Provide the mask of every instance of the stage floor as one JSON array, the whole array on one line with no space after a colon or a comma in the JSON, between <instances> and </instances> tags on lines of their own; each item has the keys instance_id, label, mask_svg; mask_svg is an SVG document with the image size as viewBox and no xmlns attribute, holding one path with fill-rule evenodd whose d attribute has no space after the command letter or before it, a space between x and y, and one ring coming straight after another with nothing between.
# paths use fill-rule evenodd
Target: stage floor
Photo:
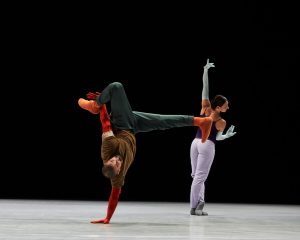
<instances>
[{"instance_id":1,"label":"stage floor","mask_svg":"<svg viewBox=\"0 0 300 240\"><path fill-rule=\"evenodd\" d=\"M210 215L206 216L189 216L189 203L143 202L132 202L120 201L113 217L109 225L99 224L91 224L90 220L99 219L105 216L108 202L96 201L33 200L18 200L0 199L0 240L19 239L29 240L44 239L66 240L103 239L120 239L124 240L141 239L175 239L182 240L186 239L217 240L225 239L248 240L300 240L300 206L296 205L237 204L226 204L206 203L205 210Z\"/></svg>"}]
</instances>

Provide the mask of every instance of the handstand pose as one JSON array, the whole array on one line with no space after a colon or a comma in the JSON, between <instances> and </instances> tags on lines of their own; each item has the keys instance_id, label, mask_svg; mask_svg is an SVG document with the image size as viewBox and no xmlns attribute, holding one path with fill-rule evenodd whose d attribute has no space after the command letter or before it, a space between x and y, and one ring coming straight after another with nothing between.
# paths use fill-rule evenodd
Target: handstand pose
<instances>
[{"instance_id":1,"label":"handstand pose","mask_svg":"<svg viewBox=\"0 0 300 240\"><path fill-rule=\"evenodd\" d=\"M78 101L79 106L93 114L100 114L100 118L102 126L102 134L101 157L103 161L102 174L111 180L112 189L109 199L107 213L106 217L100 220L95 220L91 223L101 223L108 224L116 208L121 190L124 183L126 174L135 157L136 149L136 141L135 134L142 132L147 132L155 130L162 130L179 127L196 126L200 128L202 133L202 142L205 142L210 133L212 122L212 117L195 117L187 115L164 115L132 111L124 89L122 84L118 82L113 82L106 87L101 93L87 93L88 100L81 98ZM111 113L109 116L105 105L110 101Z\"/></svg>"}]
</instances>

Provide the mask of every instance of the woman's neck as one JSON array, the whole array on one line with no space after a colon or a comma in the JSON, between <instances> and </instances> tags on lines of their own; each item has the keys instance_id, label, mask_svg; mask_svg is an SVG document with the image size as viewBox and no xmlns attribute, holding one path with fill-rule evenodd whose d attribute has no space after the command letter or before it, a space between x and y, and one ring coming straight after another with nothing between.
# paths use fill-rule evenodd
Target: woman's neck
<instances>
[{"instance_id":1,"label":"woman's neck","mask_svg":"<svg viewBox=\"0 0 300 240\"><path fill-rule=\"evenodd\" d=\"M220 119L220 112L219 112L212 110L211 115L210 113L210 117L214 120L213 121L219 120L217 119Z\"/></svg>"}]
</instances>

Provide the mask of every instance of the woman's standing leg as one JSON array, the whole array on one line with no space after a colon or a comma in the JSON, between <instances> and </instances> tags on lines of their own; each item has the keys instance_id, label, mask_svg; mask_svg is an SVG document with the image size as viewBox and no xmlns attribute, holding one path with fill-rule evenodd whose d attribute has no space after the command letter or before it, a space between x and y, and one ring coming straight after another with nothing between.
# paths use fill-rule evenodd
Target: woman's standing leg
<instances>
[{"instance_id":1,"label":"woman's standing leg","mask_svg":"<svg viewBox=\"0 0 300 240\"><path fill-rule=\"evenodd\" d=\"M197 166L198 157L199 153L198 152L197 145L200 140L201 139L195 138L194 139L192 142L190 150L191 169L192 172L191 173L192 178L194 179L195 174ZM197 205L198 201L198 194L195 194L195 193L200 191L201 190L197 189L196 190L197 186L193 186L193 184L191 185L190 198L190 207L195 209Z\"/></svg>"},{"instance_id":2,"label":"woman's standing leg","mask_svg":"<svg viewBox=\"0 0 300 240\"><path fill-rule=\"evenodd\" d=\"M192 175L193 179L191 187L191 191L190 198L191 209L196 209L197 205L205 202L205 182L207 178L214 158L215 152L215 146L213 142L209 140L204 143L201 142L201 139L197 139L195 142L193 141L191 152L191 164L195 166L194 172L192 169ZM195 165L195 161L197 162ZM197 161L196 159L197 156Z\"/></svg>"}]
</instances>

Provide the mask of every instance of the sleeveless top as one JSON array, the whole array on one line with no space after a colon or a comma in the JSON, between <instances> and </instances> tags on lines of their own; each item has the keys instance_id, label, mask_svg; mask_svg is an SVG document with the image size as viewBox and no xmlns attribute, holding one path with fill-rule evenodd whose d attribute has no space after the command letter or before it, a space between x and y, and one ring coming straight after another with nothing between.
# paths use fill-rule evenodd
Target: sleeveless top
<instances>
[{"instance_id":1,"label":"sleeveless top","mask_svg":"<svg viewBox=\"0 0 300 240\"><path fill-rule=\"evenodd\" d=\"M221 120L221 118L219 119L215 122L213 122L211 129L210 135L209 135L208 139L215 143L216 143L216 136L218 132L218 130L217 130L215 125L217 121ZM202 137L202 133L199 127L196 134L196 138L197 138L201 139ZM203 115L200 115L200 117L205 117L204 113Z\"/></svg>"}]
</instances>

